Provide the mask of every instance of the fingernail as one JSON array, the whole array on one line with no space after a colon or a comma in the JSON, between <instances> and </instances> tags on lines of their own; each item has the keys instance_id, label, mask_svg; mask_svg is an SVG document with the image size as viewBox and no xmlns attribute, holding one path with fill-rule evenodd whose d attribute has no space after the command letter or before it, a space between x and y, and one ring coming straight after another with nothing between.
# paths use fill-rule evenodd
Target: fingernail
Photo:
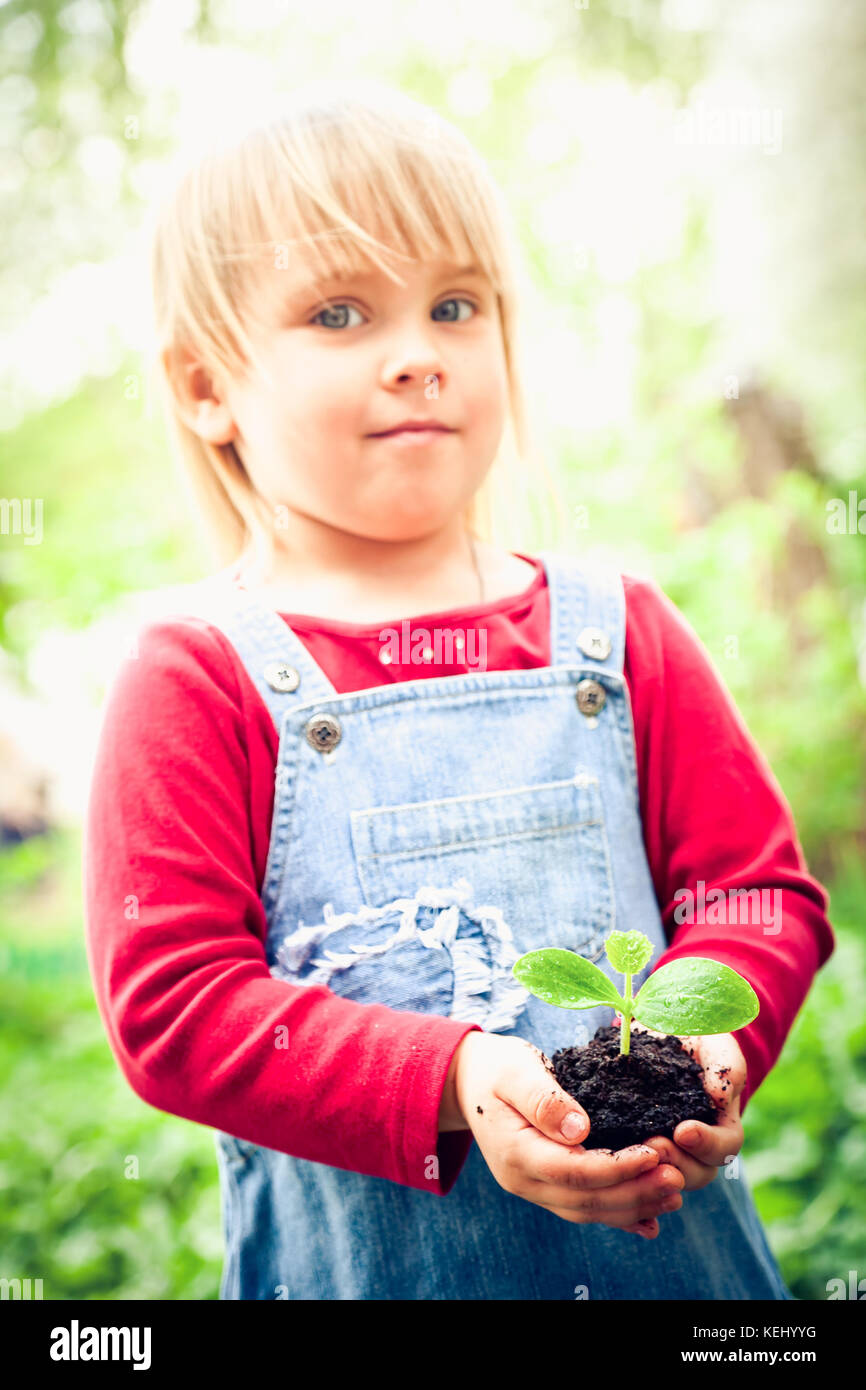
<instances>
[{"instance_id":1,"label":"fingernail","mask_svg":"<svg viewBox=\"0 0 866 1390\"><path fill-rule=\"evenodd\" d=\"M587 1132L585 1120L578 1112L569 1112L562 1121L561 1126L561 1131L564 1137L573 1141L585 1136Z\"/></svg>"},{"instance_id":2,"label":"fingernail","mask_svg":"<svg viewBox=\"0 0 866 1390\"><path fill-rule=\"evenodd\" d=\"M701 1132L694 1128L684 1131L680 1142L690 1145L698 1142Z\"/></svg>"}]
</instances>

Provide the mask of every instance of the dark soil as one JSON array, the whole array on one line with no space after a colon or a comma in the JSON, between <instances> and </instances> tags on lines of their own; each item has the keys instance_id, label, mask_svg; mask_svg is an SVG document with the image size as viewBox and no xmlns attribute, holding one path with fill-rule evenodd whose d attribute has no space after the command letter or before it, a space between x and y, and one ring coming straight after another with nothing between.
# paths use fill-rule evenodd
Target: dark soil
<instances>
[{"instance_id":1,"label":"dark soil","mask_svg":"<svg viewBox=\"0 0 866 1390\"><path fill-rule=\"evenodd\" d=\"M661 1134L672 1139L676 1125L690 1118L711 1125L717 1122L717 1106L704 1087L702 1069L675 1035L668 1035L661 1039L634 1030L631 1034L629 1055L620 1055L620 1024L599 1027L587 1046L561 1049L553 1055L551 1068L560 1087L580 1103L590 1119L590 1134L581 1142L584 1149L607 1148L615 1151Z\"/></svg>"}]
</instances>

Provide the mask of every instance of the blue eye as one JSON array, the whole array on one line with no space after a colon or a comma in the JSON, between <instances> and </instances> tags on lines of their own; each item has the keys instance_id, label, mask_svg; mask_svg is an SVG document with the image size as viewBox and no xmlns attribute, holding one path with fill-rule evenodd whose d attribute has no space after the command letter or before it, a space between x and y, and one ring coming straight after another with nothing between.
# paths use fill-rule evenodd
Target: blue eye
<instances>
[{"instance_id":1,"label":"blue eye","mask_svg":"<svg viewBox=\"0 0 866 1390\"><path fill-rule=\"evenodd\" d=\"M315 324L318 319L327 314L337 314L342 310L353 310L357 313L360 313L354 306L347 303L336 303L321 310L311 319L311 323ZM322 327L346 327L345 323L324 323Z\"/></svg>"},{"instance_id":2,"label":"blue eye","mask_svg":"<svg viewBox=\"0 0 866 1390\"><path fill-rule=\"evenodd\" d=\"M310 320L310 324L315 324L326 315L339 315L344 311L353 311L359 315L360 311L354 306L346 302L334 302L316 313ZM441 302L433 312L448 306L463 304L468 305L473 311L477 312L475 304L470 300L461 296L453 296ZM352 325L347 323L345 319L336 322L332 320L323 322L321 326L331 328L344 328ZM449 314L446 318L436 320L444 322L454 322L463 321L453 314Z\"/></svg>"},{"instance_id":3,"label":"blue eye","mask_svg":"<svg viewBox=\"0 0 866 1390\"><path fill-rule=\"evenodd\" d=\"M452 297L440 303L437 308L442 308L448 305L464 303L470 306L474 311L476 307L472 301L462 297ZM446 318L445 322L460 321L453 318Z\"/></svg>"}]
</instances>

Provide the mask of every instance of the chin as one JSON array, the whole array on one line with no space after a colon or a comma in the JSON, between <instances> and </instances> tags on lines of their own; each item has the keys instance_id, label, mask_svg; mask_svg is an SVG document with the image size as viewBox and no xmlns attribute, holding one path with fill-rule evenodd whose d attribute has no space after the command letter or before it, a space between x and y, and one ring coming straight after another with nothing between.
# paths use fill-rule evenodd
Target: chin
<instances>
[{"instance_id":1,"label":"chin","mask_svg":"<svg viewBox=\"0 0 866 1390\"><path fill-rule=\"evenodd\" d=\"M420 540L440 530L447 522L448 518L441 519L433 518L429 513L424 517L412 521L406 520L404 524L396 524L392 522L386 527L355 529L354 534L363 536L369 540L397 544Z\"/></svg>"},{"instance_id":2,"label":"chin","mask_svg":"<svg viewBox=\"0 0 866 1390\"><path fill-rule=\"evenodd\" d=\"M396 508L389 506L386 513L364 525L356 524L349 528L371 540L388 541L396 543L420 539L447 526L456 512L463 510L469 504L461 499L455 501L453 508L443 509L441 495L435 499L427 499L426 504Z\"/></svg>"}]
</instances>

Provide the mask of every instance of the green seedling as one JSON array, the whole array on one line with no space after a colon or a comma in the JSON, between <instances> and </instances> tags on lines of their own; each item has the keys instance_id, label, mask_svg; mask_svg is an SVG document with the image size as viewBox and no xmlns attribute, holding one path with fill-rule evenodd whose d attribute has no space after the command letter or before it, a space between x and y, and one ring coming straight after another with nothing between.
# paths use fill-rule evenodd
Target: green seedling
<instances>
[{"instance_id":1,"label":"green seedling","mask_svg":"<svg viewBox=\"0 0 866 1390\"><path fill-rule=\"evenodd\" d=\"M653 945L645 933L635 930L626 932L613 931L605 940L605 951L612 968L624 975L625 984L622 996L602 969L574 951L551 947L525 953L513 964L512 973L528 991L547 1003L567 1009L588 1009L600 1004L615 1007L622 1015L620 1055L628 1055L632 1017L654 1031L681 1036L709 1035L735 1031L757 1017L760 1005L752 986L733 969L717 961L692 956L668 963L650 975L632 999L632 976L642 970L653 956Z\"/></svg>"}]
</instances>

